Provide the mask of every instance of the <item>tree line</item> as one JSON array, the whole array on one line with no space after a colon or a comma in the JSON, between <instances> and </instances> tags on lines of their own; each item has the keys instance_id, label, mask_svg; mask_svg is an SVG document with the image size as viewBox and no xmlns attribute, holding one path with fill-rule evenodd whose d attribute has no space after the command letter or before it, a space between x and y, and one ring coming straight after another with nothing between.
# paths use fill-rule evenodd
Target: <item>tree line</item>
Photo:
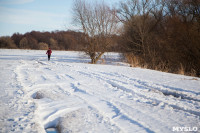
<instances>
[{"instance_id":1,"label":"tree line","mask_svg":"<svg viewBox=\"0 0 200 133\"><path fill-rule=\"evenodd\" d=\"M123 2L120 4L121 6L118 11L120 21L123 22L123 31L121 32L123 51L124 49L124 54L129 62L134 66L146 67L147 68L169 72L186 74L187 75L200 76L200 0L139 0L128 0L127 2Z\"/></svg>"},{"instance_id":2,"label":"tree line","mask_svg":"<svg viewBox=\"0 0 200 133\"><path fill-rule=\"evenodd\" d=\"M24 34L16 33L15 33L10 37L8 36L4 37L0 37L0 47L3 48L13 48L28 49L45 50L49 48L47 47L50 47L55 50L80 50L79 48L79 44L80 46L82 42L81 42L83 34L84 33L72 31L62 31L46 32L32 31Z\"/></svg>"},{"instance_id":3,"label":"tree line","mask_svg":"<svg viewBox=\"0 0 200 133\"><path fill-rule=\"evenodd\" d=\"M86 42L84 38L85 38L85 34L83 32L75 31L67 30L69 31L61 31L45 32L33 31L25 33L26 34L15 33L11 36L4 36L0 37L0 48L20 49L26 49L45 50L49 48L47 47L51 47L51 49L56 50L68 50L81 51L84 49ZM119 51L117 46L116 45L117 43L116 38L120 38L116 35L114 35L112 36L113 42L115 45L111 48L106 50L109 51Z\"/></svg>"},{"instance_id":4,"label":"tree line","mask_svg":"<svg viewBox=\"0 0 200 133\"><path fill-rule=\"evenodd\" d=\"M73 8L73 22L82 30L78 31L66 31L44 32L39 32L33 31L24 35L17 33L14 34L10 37L0 37L0 47L12 48L41 49L47 49L47 47L58 50L75 50L84 51L91 59L91 63L96 63L103 53L109 51L115 51L120 52L133 67L141 67L169 72L195 76L200 76L200 0L128 0L120 2L117 7L109 7L104 1L91 3L85 0L75 0Z\"/></svg>"}]
</instances>

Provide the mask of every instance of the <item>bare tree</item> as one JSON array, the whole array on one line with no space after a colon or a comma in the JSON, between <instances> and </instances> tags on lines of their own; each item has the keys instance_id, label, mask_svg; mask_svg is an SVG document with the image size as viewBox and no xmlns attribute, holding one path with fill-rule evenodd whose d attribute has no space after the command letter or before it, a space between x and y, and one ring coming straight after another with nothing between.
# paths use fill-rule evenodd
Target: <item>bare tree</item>
<instances>
[{"instance_id":1,"label":"bare tree","mask_svg":"<svg viewBox=\"0 0 200 133\"><path fill-rule=\"evenodd\" d=\"M10 49L14 48L18 48L17 47L13 40L8 36L3 36L5 37L0 37L0 48L12 48Z\"/></svg>"},{"instance_id":2,"label":"bare tree","mask_svg":"<svg viewBox=\"0 0 200 133\"><path fill-rule=\"evenodd\" d=\"M155 62L153 58L157 56L156 51L157 45L156 47L155 39L151 38L155 38L154 31L155 31L157 26L162 19L164 12L163 14L164 2L161 0L143 0L137 1L139 0L129 0L126 2L121 2L121 8L118 10L119 16L120 21L123 22L124 26L124 30L122 33L123 38L124 42L123 47L124 45L125 52L133 56L136 56L141 57L142 62L144 63L151 62Z\"/></svg>"},{"instance_id":3,"label":"bare tree","mask_svg":"<svg viewBox=\"0 0 200 133\"><path fill-rule=\"evenodd\" d=\"M200 0L134 0L129 0L121 3L121 8L117 11L119 11L119 18L124 25L122 35L122 45L124 49L125 55L128 61L134 65L138 65L142 67L146 67L152 69L162 70L170 72L174 72L185 71L184 73L189 75L193 75L200 76L200 63L199 59L200 55L200 38L200 18L199 14L200 8Z\"/></svg>"},{"instance_id":4,"label":"bare tree","mask_svg":"<svg viewBox=\"0 0 200 133\"><path fill-rule=\"evenodd\" d=\"M48 48L48 44L43 42L40 42L39 45L39 49L42 50L47 50Z\"/></svg>"},{"instance_id":5,"label":"bare tree","mask_svg":"<svg viewBox=\"0 0 200 133\"><path fill-rule=\"evenodd\" d=\"M55 39L51 38L50 37L49 41L51 49L58 50L59 49L58 44L58 43Z\"/></svg>"},{"instance_id":6,"label":"bare tree","mask_svg":"<svg viewBox=\"0 0 200 133\"><path fill-rule=\"evenodd\" d=\"M90 56L92 65L93 64L95 64L100 58L108 48L111 44L110 37L116 32L117 26L117 19L115 14L117 10L114 10L109 7L102 1L102 3L96 3L94 4L88 3L87 4L85 0L75 0L73 8L74 21L77 25L81 26L81 30L84 32L85 36L85 40L87 43L84 48L85 53Z\"/></svg>"},{"instance_id":7,"label":"bare tree","mask_svg":"<svg viewBox=\"0 0 200 133\"><path fill-rule=\"evenodd\" d=\"M24 37L20 40L19 44L20 48L25 49L25 48L29 48L28 43L28 41L26 37Z\"/></svg>"}]
</instances>

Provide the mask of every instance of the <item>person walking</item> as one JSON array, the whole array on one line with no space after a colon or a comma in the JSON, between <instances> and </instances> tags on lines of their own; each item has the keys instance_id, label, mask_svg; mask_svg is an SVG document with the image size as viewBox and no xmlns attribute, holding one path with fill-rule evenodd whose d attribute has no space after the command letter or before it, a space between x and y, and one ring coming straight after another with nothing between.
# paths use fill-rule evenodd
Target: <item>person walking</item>
<instances>
[{"instance_id":1,"label":"person walking","mask_svg":"<svg viewBox=\"0 0 200 133\"><path fill-rule=\"evenodd\" d=\"M48 62L50 59L52 51L51 48L49 48L46 53L48 56Z\"/></svg>"}]
</instances>

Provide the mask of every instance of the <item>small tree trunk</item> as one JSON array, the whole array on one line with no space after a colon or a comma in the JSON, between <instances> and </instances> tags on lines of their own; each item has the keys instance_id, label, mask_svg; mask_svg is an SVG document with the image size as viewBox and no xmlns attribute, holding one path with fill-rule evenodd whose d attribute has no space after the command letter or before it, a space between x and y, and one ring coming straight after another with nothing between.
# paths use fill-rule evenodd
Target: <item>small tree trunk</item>
<instances>
[{"instance_id":1,"label":"small tree trunk","mask_svg":"<svg viewBox=\"0 0 200 133\"><path fill-rule=\"evenodd\" d=\"M91 64L96 64L101 57L104 53L105 52L101 52L100 54L96 56L93 54L89 57L91 57ZM93 55L95 56L92 56Z\"/></svg>"},{"instance_id":2,"label":"small tree trunk","mask_svg":"<svg viewBox=\"0 0 200 133\"><path fill-rule=\"evenodd\" d=\"M96 56L95 52L91 52L93 53L89 53L91 60L91 64L95 64L95 56Z\"/></svg>"},{"instance_id":3,"label":"small tree trunk","mask_svg":"<svg viewBox=\"0 0 200 133\"><path fill-rule=\"evenodd\" d=\"M91 59L91 64L97 64L94 62L96 62L94 58Z\"/></svg>"}]
</instances>

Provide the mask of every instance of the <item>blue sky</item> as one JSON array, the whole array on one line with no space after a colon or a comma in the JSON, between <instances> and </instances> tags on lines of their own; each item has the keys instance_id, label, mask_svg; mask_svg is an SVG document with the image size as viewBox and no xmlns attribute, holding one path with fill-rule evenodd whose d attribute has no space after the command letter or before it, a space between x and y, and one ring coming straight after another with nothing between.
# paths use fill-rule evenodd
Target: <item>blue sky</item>
<instances>
[{"instance_id":1,"label":"blue sky","mask_svg":"<svg viewBox=\"0 0 200 133\"><path fill-rule=\"evenodd\" d=\"M0 0L0 36L10 36L14 33L20 33L25 34L23 33L29 32L33 30L38 31L49 31L75 29L75 27L72 23L72 12L73 0ZM112 5L116 5L120 0L103 0L107 3Z\"/></svg>"}]
</instances>

